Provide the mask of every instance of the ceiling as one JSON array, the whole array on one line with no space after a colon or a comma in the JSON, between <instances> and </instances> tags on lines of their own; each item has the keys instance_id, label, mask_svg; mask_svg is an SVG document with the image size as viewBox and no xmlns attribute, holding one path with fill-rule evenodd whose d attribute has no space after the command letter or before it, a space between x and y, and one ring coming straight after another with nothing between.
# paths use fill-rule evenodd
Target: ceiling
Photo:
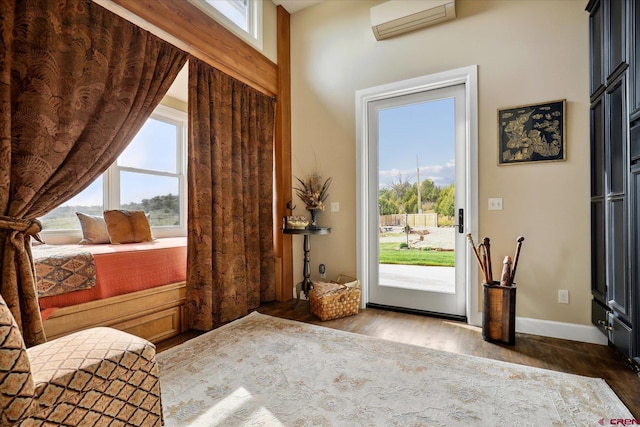
<instances>
[{"instance_id":1,"label":"ceiling","mask_svg":"<svg viewBox=\"0 0 640 427\"><path fill-rule=\"evenodd\" d=\"M276 6L281 5L291 14L320 2L324 0L272 0Z\"/></svg>"}]
</instances>

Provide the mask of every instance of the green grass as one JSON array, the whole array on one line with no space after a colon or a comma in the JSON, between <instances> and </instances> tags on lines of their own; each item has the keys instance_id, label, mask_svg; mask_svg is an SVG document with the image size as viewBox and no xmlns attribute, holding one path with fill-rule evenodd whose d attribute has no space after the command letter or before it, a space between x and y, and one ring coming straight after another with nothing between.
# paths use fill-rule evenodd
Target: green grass
<instances>
[{"instance_id":1,"label":"green grass","mask_svg":"<svg viewBox=\"0 0 640 427\"><path fill-rule=\"evenodd\" d=\"M379 263L384 264L424 265L427 266L445 266L454 267L454 251L436 251L425 249L399 249L400 243L380 243Z\"/></svg>"}]
</instances>

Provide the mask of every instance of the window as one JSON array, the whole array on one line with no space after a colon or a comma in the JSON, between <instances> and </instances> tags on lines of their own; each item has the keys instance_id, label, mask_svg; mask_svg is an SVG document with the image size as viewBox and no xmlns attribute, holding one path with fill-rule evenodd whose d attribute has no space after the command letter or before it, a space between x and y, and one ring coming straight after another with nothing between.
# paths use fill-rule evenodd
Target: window
<instances>
[{"instance_id":1,"label":"window","mask_svg":"<svg viewBox=\"0 0 640 427\"><path fill-rule=\"evenodd\" d=\"M143 210L147 215L155 237L186 236L186 127L187 114L160 104L136 136L117 160L105 173L79 194L51 212L41 218L43 225L43 233L48 243L75 243L80 237L80 227L75 212L81 212L93 215L101 215L103 210L112 209Z\"/></svg>"},{"instance_id":2,"label":"window","mask_svg":"<svg viewBox=\"0 0 640 427\"><path fill-rule=\"evenodd\" d=\"M226 28L245 41L251 44L259 50L263 49L262 34L262 0L188 0L201 10Z\"/></svg>"},{"instance_id":3,"label":"window","mask_svg":"<svg viewBox=\"0 0 640 427\"><path fill-rule=\"evenodd\" d=\"M245 31L250 33L250 13L248 0L205 0L206 3L216 9L229 19L236 25Z\"/></svg>"}]
</instances>

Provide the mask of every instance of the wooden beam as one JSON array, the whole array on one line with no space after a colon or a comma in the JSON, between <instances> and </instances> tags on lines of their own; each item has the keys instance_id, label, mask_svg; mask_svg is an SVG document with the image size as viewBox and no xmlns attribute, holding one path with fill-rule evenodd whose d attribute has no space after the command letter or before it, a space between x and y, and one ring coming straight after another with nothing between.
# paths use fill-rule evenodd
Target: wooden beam
<instances>
[{"instance_id":1,"label":"wooden beam","mask_svg":"<svg viewBox=\"0 0 640 427\"><path fill-rule=\"evenodd\" d=\"M277 49L278 71L278 101L276 105L276 119L274 152L275 156L275 169L276 185L274 199L277 214L274 223L274 238L276 258L281 258L281 275L276 292L276 299L280 301L292 299L293 292L292 236L283 234L281 230L283 217L290 213L287 209L287 204L292 197L291 150L291 83L290 50L290 14L281 6L277 6Z\"/></svg>"},{"instance_id":2,"label":"wooden beam","mask_svg":"<svg viewBox=\"0 0 640 427\"><path fill-rule=\"evenodd\" d=\"M173 44L212 66L270 96L278 94L278 66L255 49L222 26L186 0L93 0L98 4L104 7Z\"/></svg>"}]
</instances>

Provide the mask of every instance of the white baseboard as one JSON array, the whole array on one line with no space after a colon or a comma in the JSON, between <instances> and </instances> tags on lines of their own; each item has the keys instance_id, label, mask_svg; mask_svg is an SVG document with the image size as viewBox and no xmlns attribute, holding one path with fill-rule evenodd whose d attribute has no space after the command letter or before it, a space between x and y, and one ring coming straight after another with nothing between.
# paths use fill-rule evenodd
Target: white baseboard
<instances>
[{"instance_id":1,"label":"white baseboard","mask_svg":"<svg viewBox=\"0 0 640 427\"><path fill-rule=\"evenodd\" d=\"M584 342L603 345L607 345L608 341L606 336L599 331L595 326L582 325L552 321L528 318L516 317L516 332L555 338Z\"/></svg>"}]
</instances>

